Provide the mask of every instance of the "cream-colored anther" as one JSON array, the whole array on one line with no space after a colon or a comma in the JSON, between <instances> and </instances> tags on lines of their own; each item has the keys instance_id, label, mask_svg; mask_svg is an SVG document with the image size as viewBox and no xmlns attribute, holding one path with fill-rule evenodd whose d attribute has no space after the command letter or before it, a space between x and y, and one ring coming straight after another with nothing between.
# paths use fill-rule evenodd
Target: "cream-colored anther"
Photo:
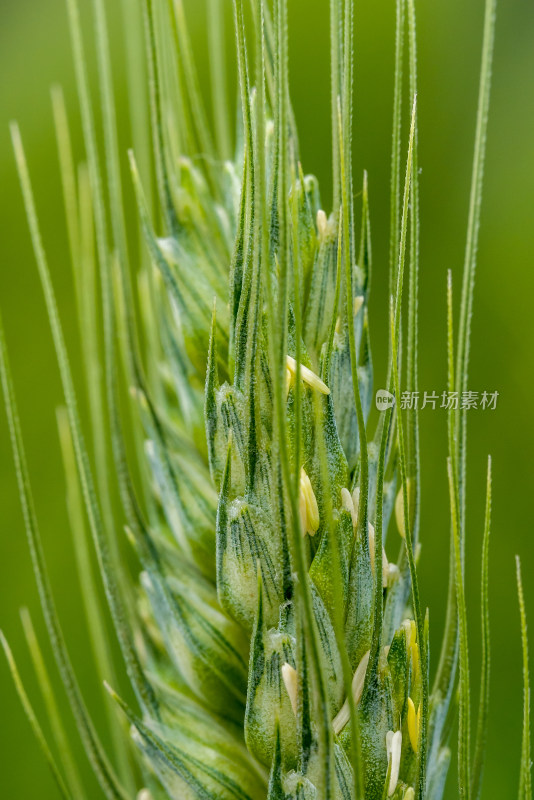
<instances>
[{"instance_id":1,"label":"cream-colored anther","mask_svg":"<svg viewBox=\"0 0 534 800\"><path fill-rule=\"evenodd\" d=\"M299 497L299 510L303 536L307 534L314 536L320 526L320 519L318 506L316 497L312 487L310 479L305 470L301 468L299 487L300 488Z\"/></svg>"},{"instance_id":2,"label":"cream-colored anther","mask_svg":"<svg viewBox=\"0 0 534 800\"><path fill-rule=\"evenodd\" d=\"M365 681L365 677L370 655L370 651L368 651L361 660L354 674L352 685L352 692L355 705L359 703L362 695ZM350 706L347 698L342 707L336 716L333 721L333 729L336 736L340 733L349 721L350 717Z\"/></svg>"},{"instance_id":3,"label":"cream-colored anther","mask_svg":"<svg viewBox=\"0 0 534 800\"><path fill-rule=\"evenodd\" d=\"M286 661L281 668L281 672L284 683L294 714L297 715L297 687L298 683L296 670Z\"/></svg>"},{"instance_id":4,"label":"cream-colored anther","mask_svg":"<svg viewBox=\"0 0 534 800\"><path fill-rule=\"evenodd\" d=\"M300 377L307 385L323 394L328 395L330 394L330 390L328 387L313 371L301 364L300 367ZM291 371L293 378L296 376L297 370L297 362L291 356L287 355L286 358L286 362L287 368Z\"/></svg>"},{"instance_id":5,"label":"cream-colored anther","mask_svg":"<svg viewBox=\"0 0 534 800\"><path fill-rule=\"evenodd\" d=\"M322 208L317 211L316 221L318 233L321 238L325 237L328 231L328 221L326 213Z\"/></svg>"},{"instance_id":6,"label":"cream-colored anther","mask_svg":"<svg viewBox=\"0 0 534 800\"><path fill-rule=\"evenodd\" d=\"M395 732L389 730L386 736L386 747L389 769L390 767L390 777L388 787L388 798L394 794L398 781L402 747L402 732L399 730Z\"/></svg>"}]
</instances>

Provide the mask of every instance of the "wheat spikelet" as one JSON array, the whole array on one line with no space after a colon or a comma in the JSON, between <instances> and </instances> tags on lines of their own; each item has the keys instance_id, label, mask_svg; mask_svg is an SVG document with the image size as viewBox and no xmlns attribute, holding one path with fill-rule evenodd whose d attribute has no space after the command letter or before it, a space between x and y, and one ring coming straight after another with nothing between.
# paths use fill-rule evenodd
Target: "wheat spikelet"
<instances>
[{"instance_id":1,"label":"wheat spikelet","mask_svg":"<svg viewBox=\"0 0 534 800\"><path fill-rule=\"evenodd\" d=\"M53 96L67 198L67 211L89 393L94 456L88 457L18 129L13 130L15 150L66 396L60 429L69 484L69 505L83 574L85 540L82 506L84 501L112 616L139 708L133 710L119 696L92 577L82 583L98 671L121 710L112 718L117 772L110 764L81 697L58 622L42 556L3 340L1 366L32 556L55 654L83 740L104 795L111 798L194 800L403 800L442 799L450 758L448 737L458 661L460 666L460 797L479 796L490 661L484 661L476 755L471 765L469 671L462 570L465 500L465 416L450 410L450 469L453 563L449 615L436 682L429 687L428 623L419 596L416 563L419 547L419 446L416 408L405 414L392 402L372 420L373 378L368 314L371 262L369 203L366 177L358 204L352 166L352 1L331 0L333 208L325 211L316 178L303 172L289 90L286 0L252 2L252 23L247 22L242 0L233 1L241 107L232 157L220 2L210 0L211 71L216 127L212 132L199 88L182 1L132 4L131 42L145 22L147 85L131 74L131 94L146 113L129 160L145 250L136 273L139 292L132 285L131 251L125 220L104 6L94 0L106 151L106 184L99 160L76 0L68 0L87 156L76 182L62 95ZM414 0L398 0L390 264L391 314L387 390L399 399L403 374L409 391L417 388L418 185ZM474 183L458 348L458 376L450 369L451 389L465 381L495 5L488 1ZM124 569L108 475L116 475L128 537L142 566L139 577ZM79 778L67 751L63 778L21 686L21 696L64 796L80 798ZM410 110L402 115L404 30L408 41ZM94 321L95 271L102 287L103 342ZM528 725L523 745L522 787L530 787ZM490 476L482 587L486 612ZM130 387L130 418L119 398L124 378ZM150 178L154 177L159 202L153 209ZM46 672L39 668L40 687L49 688ZM451 314L449 363L454 364ZM408 293L406 325L400 310ZM401 131L409 140L402 156Z\"/></svg>"}]
</instances>

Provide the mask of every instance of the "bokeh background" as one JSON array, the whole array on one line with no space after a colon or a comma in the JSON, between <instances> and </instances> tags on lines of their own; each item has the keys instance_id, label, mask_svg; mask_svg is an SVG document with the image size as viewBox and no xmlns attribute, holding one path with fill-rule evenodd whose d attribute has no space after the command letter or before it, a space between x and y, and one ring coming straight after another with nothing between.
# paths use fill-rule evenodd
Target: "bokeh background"
<instances>
[{"instance_id":1,"label":"bokeh background","mask_svg":"<svg viewBox=\"0 0 534 800\"><path fill-rule=\"evenodd\" d=\"M534 211L534 5L528 0L504 0L499 4L493 86L473 328L470 389L499 391L497 410L469 414L469 502L466 581L469 613L473 700L477 705L480 628L479 580L486 458L491 452L494 469L494 502L491 545L492 705L483 797L490 799L515 797L519 766L522 702L520 638L513 555L521 553L529 617L534 620ZM51 84L62 83L71 115L77 157L83 155L64 0L0 0L0 222L1 238L0 303L10 349L37 508L56 597L75 667L97 725L105 719L102 695L91 667L66 517L63 476L56 431L55 409L62 401L58 373L29 240L8 137L7 121L16 117L22 129L64 326L73 354L79 346L49 94ZM445 326L445 274L450 267L459 294L467 215L482 32L483 0L417 1L419 54L419 111L421 190L420 386L428 391L444 389L446 377ZM394 0L360 0L356 1L355 170L369 172L374 254L371 314L377 387L383 381L387 327L388 200L393 78ZM326 0L290 0L292 93L300 131L304 169L319 175L326 198L330 190L328 11ZM421 588L423 603L430 608L434 668L443 624L447 579L449 522L446 471L446 419L442 411L421 414L423 471ZM51 666L24 534L4 416L0 412L0 623L18 656L24 678L34 687L17 612L22 605L30 607ZM57 798L56 788L20 709L4 661L0 659L0 756L3 797L16 800ZM124 23L119 0L112 0L108 6L123 152L129 144L123 37ZM204 83L207 51L204 2L185 1ZM93 26L88 0L81 2L92 76L96 80L91 41ZM101 796L86 770L91 797ZM30 692L38 712L43 711L37 692ZM449 780L447 797L455 798L454 780Z\"/></svg>"}]
</instances>

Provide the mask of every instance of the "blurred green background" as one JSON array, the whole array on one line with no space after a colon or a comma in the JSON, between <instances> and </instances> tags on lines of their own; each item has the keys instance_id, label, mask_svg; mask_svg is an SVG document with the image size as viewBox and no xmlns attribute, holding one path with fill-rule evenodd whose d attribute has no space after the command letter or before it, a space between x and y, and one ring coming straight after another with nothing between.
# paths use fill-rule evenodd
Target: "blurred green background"
<instances>
[{"instance_id":1,"label":"blurred green background","mask_svg":"<svg viewBox=\"0 0 534 800\"><path fill-rule=\"evenodd\" d=\"M497 410L469 414L469 503L466 582L469 607L473 699L477 704L479 651L479 579L486 457L491 452L494 469L494 504L491 547L492 703L484 795L488 800L515 796L519 766L522 702L520 638L513 555L521 553L529 616L534 621L534 509L534 5L526 0L504 0L499 4L493 88L473 330L470 389L500 392ZM105 719L102 697L90 664L66 516L63 476L55 425L55 408L62 400L56 365L16 178L7 127L11 118L20 120L63 321L72 353L79 347L49 95L50 85L59 81L64 87L74 129L76 157L83 157L64 0L0 0L0 135L1 237L0 303L11 355L37 508L56 597L73 660L97 725ZM459 295L468 204L483 17L483 0L435 0L418 3L420 164L421 168L421 390L442 390L446 379L445 304L446 270L451 268ZM383 382L387 328L388 201L393 75L394 0L360 0L356 1L355 170L369 172L374 254L371 312L377 389ZM300 131L304 170L318 174L327 198L330 184L328 9L326 0L290 0L292 93ZM434 668L436 663L446 597L449 529L446 472L446 421L443 411L421 413L423 459L421 597L430 610ZM18 616L19 606L28 605L44 642L45 638L23 528L3 412L0 416L0 623L21 661L23 675L33 687ZM18 800L57 798L55 787L18 704L4 661L0 658L0 761L2 765L2 797ZM122 15L119 0L108 3L123 152L128 145ZM195 47L205 82L207 48L203 2L187 2ZM96 78L90 45L93 27L88 0L81 2L92 74ZM98 790L86 771L90 796L99 797ZM446 797L457 797L452 779ZM43 711L37 694L31 693L38 711Z\"/></svg>"}]
</instances>

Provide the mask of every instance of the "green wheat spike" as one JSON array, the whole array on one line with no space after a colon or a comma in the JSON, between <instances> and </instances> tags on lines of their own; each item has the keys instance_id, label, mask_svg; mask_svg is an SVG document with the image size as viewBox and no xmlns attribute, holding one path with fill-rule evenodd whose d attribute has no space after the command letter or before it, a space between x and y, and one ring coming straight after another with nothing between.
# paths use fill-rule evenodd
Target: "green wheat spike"
<instances>
[{"instance_id":1,"label":"green wheat spike","mask_svg":"<svg viewBox=\"0 0 534 800\"><path fill-rule=\"evenodd\" d=\"M227 88L226 5L222 0L208 0L212 115L203 98L185 0L134 0L123 4L133 148L127 155L119 144L105 5L93 0L105 159L101 157L77 0L67 1L86 154L81 166L74 163L64 99L55 88L53 102L90 414L90 450L86 448L69 359L41 235L20 132L12 127L16 159L65 395L66 409L59 414L74 541L95 666L114 703L110 722L117 776L90 718L68 657L44 564L3 335L0 328L0 369L32 559L53 650L87 754L105 797L159 800L442 800L451 754L452 696L459 683L459 798L480 797L488 712L490 664L488 574L491 479L488 475L481 581L483 654L474 759L471 750L468 634L464 590L466 417L452 410L449 417L449 484L451 504L451 566L448 611L436 680L430 688L429 617L420 592L416 562L422 538L418 412L391 406L372 419L373 367L368 307L372 259L369 189L365 174L360 202L353 167L354 1L330 0L333 206L321 195L317 179L303 171L289 85L288 0L232 0L239 96L237 122L233 130ZM389 248L390 330L386 382L391 394L417 390L419 219L416 20L414 0L397 0ZM448 285L448 377L450 389L466 386L496 3L487 0L474 165L458 338L454 343L452 281ZM23 706L64 797L81 796L78 770L69 749L56 762L19 678L9 645L1 639ZM531 798L528 668L524 604L518 564L525 686L520 798ZM66 739L45 664L26 615L25 628L56 741ZM104 613L88 557L83 502L123 663L113 662ZM124 542L136 552L138 570L128 568ZM126 679L133 685L136 707L123 700ZM125 197L133 196L136 222L127 218Z\"/></svg>"}]
</instances>

